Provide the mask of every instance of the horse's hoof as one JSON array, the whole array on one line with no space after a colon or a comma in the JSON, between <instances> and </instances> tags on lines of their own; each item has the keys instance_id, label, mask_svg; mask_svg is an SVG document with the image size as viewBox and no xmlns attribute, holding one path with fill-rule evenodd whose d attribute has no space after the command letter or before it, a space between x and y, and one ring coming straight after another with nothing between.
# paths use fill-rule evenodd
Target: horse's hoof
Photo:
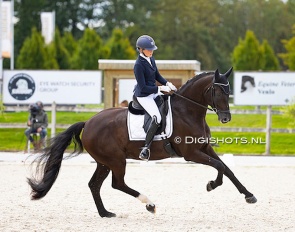
<instances>
[{"instance_id":1,"label":"horse's hoof","mask_svg":"<svg viewBox=\"0 0 295 232\"><path fill-rule=\"evenodd\" d=\"M100 214L101 217L108 217L106 218L116 217L116 214L106 211L106 212Z\"/></svg>"},{"instance_id":2,"label":"horse's hoof","mask_svg":"<svg viewBox=\"0 0 295 232\"><path fill-rule=\"evenodd\" d=\"M207 185L207 190L208 192L212 190L213 190L212 184L215 183L213 181L209 181Z\"/></svg>"},{"instance_id":3,"label":"horse's hoof","mask_svg":"<svg viewBox=\"0 0 295 232\"><path fill-rule=\"evenodd\" d=\"M256 203L257 201L256 197L254 195L250 197L245 197L247 203L252 204Z\"/></svg>"},{"instance_id":4,"label":"horse's hoof","mask_svg":"<svg viewBox=\"0 0 295 232\"><path fill-rule=\"evenodd\" d=\"M152 213L156 213L156 208L154 204L147 204L146 207L147 210Z\"/></svg>"}]
</instances>

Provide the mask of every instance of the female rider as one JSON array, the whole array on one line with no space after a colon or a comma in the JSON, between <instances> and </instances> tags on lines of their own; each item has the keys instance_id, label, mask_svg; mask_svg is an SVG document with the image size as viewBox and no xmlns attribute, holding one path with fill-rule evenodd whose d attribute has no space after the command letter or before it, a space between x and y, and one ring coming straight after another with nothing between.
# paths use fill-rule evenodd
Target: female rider
<instances>
[{"instance_id":1,"label":"female rider","mask_svg":"<svg viewBox=\"0 0 295 232\"><path fill-rule=\"evenodd\" d=\"M139 54L134 66L134 72L137 83L134 89L134 95L137 99L140 104L152 118L152 120L146 135L145 144L140 153L139 158L143 160L149 160L150 152L149 148L156 132L161 122L161 116L158 108L154 100L162 92L170 92L171 90L175 91L176 87L170 82L160 75L153 57L153 51L157 49L153 38L147 35L141 35L137 40L136 44L136 48ZM163 85L157 86L156 84L156 81Z\"/></svg>"}]
</instances>

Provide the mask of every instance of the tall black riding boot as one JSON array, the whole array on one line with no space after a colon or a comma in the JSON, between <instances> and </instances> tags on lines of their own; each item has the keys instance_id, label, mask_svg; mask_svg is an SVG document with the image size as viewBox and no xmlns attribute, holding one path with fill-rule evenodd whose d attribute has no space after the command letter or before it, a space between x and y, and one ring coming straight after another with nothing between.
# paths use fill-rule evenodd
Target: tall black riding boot
<instances>
[{"instance_id":1,"label":"tall black riding boot","mask_svg":"<svg viewBox=\"0 0 295 232\"><path fill-rule=\"evenodd\" d=\"M139 156L140 159L148 161L150 156L150 149L149 149L152 142L155 134L159 126L160 126L157 122L155 115L152 119L151 123L147 132L146 138L145 140L145 144L140 153Z\"/></svg>"}]
</instances>

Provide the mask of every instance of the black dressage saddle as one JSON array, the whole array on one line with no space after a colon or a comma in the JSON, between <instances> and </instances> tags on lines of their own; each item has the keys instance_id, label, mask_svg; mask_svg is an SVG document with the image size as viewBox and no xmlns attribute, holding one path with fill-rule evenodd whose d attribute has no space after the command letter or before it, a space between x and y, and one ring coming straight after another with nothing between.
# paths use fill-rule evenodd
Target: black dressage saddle
<instances>
[{"instance_id":1,"label":"black dressage saddle","mask_svg":"<svg viewBox=\"0 0 295 232\"><path fill-rule=\"evenodd\" d=\"M154 99L159 109L161 116L162 119L161 124L156 133L156 134L160 134L165 130L166 126L166 118L168 111L168 96L166 95L159 95ZM143 127L145 132L147 133L147 131L151 122L152 118L144 109L137 100L135 96L133 96L133 101L130 102L128 108L129 112L136 115L144 115L144 123Z\"/></svg>"}]
</instances>

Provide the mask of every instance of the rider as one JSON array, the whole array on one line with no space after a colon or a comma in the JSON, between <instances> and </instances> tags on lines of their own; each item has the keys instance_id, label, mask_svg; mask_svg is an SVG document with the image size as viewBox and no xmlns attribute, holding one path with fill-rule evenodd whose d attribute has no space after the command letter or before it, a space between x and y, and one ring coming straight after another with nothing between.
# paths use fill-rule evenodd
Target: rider
<instances>
[{"instance_id":1,"label":"rider","mask_svg":"<svg viewBox=\"0 0 295 232\"><path fill-rule=\"evenodd\" d=\"M137 40L136 44L136 48L139 54L134 66L134 72L137 83L134 89L134 95L140 104L145 110L152 118L152 120L146 135L145 144L140 153L139 158L143 160L149 160L150 152L149 148L156 132L161 122L161 116L158 108L154 100L158 95L162 94L161 91L168 92L177 90L175 86L160 75L153 57L153 51L157 49L153 38L147 35L141 35ZM156 84L156 81L163 85L157 86Z\"/></svg>"}]
</instances>

